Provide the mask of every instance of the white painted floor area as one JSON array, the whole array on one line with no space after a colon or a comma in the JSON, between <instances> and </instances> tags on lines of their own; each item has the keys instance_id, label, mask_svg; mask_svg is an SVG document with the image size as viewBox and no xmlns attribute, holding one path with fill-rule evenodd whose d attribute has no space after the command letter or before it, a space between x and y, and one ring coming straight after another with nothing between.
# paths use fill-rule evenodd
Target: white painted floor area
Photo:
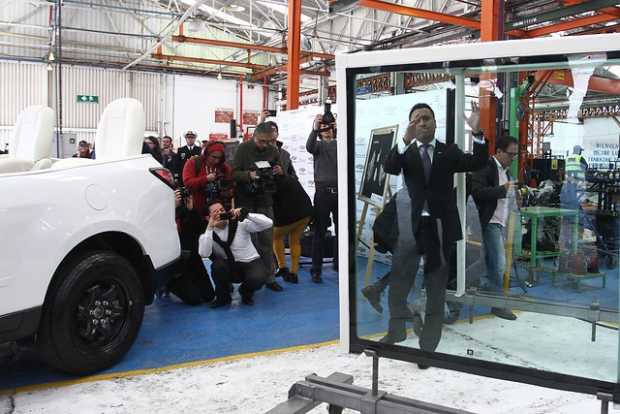
<instances>
[{"instance_id":1,"label":"white painted floor area","mask_svg":"<svg viewBox=\"0 0 620 414\"><path fill-rule=\"evenodd\" d=\"M210 414L229 413L249 414L265 412L286 398L289 387L312 372L326 377L336 371L352 374L357 385L370 387L371 360L366 357L342 353L337 346L330 345L318 348L257 357L230 362L222 362L193 368L179 369L163 373L89 383L0 397L0 413L22 414L49 413L92 414L99 413L206 413ZM559 414L579 414L600 412L600 405L594 396L571 393L486 378L435 368L420 370L413 364L389 360L380 360L380 389L400 395L479 413L500 414L548 413ZM312 413L327 413L325 405L315 408Z\"/></svg>"}]
</instances>

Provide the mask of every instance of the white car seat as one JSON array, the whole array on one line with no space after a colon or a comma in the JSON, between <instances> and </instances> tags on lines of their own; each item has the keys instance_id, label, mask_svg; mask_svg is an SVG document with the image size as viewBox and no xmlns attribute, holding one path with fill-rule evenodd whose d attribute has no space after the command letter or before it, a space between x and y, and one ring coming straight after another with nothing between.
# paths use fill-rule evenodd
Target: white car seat
<instances>
[{"instance_id":1,"label":"white car seat","mask_svg":"<svg viewBox=\"0 0 620 414\"><path fill-rule=\"evenodd\" d=\"M0 159L0 173L9 173L27 171L31 169L37 161L45 158L49 158L51 154L54 125L54 112L50 107L38 105L28 107L21 112L14 127L10 142L10 152L8 156Z\"/></svg>"},{"instance_id":2,"label":"white car seat","mask_svg":"<svg viewBox=\"0 0 620 414\"><path fill-rule=\"evenodd\" d=\"M98 125L95 142L96 160L101 161L117 160L141 154L145 127L145 114L142 104L138 100L131 98L121 98L112 102L105 108ZM52 169L66 168L91 162L93 160L77 158L69 158L54 162Z\"/></svg>"}]
</instances>

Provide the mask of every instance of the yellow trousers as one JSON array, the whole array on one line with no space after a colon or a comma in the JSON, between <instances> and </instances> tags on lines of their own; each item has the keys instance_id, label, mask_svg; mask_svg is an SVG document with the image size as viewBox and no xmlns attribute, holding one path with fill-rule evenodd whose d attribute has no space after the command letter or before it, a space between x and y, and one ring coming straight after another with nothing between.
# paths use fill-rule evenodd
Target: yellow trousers
<instances>
[{"instance_id":1,"label":"yellow trousers","mask_svg":"<svg viewBox=\"0 0 620 414\"><path fill-rule=\"evenodd\" d=\"M289 225L273 228L273 249L277 259L279 268L286 267L284 237L288 235L291 259L291 265L290 269L291 273L298 273L299 267L299 259L301 255L301 237L310 220L310 217L306 217Z\"/></svg>"}]
</instances>

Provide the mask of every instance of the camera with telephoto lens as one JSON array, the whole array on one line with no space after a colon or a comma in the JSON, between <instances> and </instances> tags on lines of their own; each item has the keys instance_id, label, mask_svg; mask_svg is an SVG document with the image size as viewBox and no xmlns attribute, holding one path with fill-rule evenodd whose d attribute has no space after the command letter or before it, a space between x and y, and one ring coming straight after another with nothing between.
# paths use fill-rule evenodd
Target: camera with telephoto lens
<instances>
[{"instance_id":1,"label":"camera with telephoto lens","mask_svg":"<svg viewBox=\"0 0 620 414\"><path fill-rule=\"evenodd\" d=\"M330 130L334 130L334 138L336 134L336 120L334 115L331 111L331 101L326 101L324 105L324 112L321 119L320 125L319 132L326 132Z\"/></svg>"},{"instance_id":2,"label":"camera with telephoto lens","mask_svg":"<svg viewBox=\"0 0 620 414\"><path fill-rule=\"evenodd\" d=\"M250 193L258 194L271 193L275 193L276 191L275 177L273 171L273 165L267 161L257 161L251 170L256 172L256 179L250 181L249 188Z\"/></svg>"}]
</instances>

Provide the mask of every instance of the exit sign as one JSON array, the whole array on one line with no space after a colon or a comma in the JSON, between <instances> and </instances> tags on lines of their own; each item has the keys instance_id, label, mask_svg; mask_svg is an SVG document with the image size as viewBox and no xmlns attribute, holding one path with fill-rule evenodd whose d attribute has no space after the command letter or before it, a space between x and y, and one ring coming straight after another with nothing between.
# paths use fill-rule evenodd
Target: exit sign
<instances>
[{"instance_id":1,"label":"exit sign","mask_svg":"<svg viewBox=\"0 0 620 414\"><path fill-rule=\"evenodd\" d=\"M80 103L97 103L99 102L99 98L98 96L90 95L77 95L77 102Z\"/></svg>"}]
</instances>

